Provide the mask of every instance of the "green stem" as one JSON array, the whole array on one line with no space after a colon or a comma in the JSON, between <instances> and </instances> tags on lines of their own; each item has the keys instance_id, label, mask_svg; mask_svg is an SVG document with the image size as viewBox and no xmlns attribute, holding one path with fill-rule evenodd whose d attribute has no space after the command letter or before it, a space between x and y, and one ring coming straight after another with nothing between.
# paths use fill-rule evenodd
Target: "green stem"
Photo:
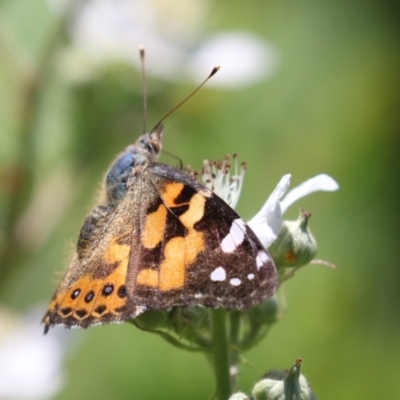
<instances>
[{"instance_id":1,"label":"green stem","mask_svg":"<svg viewBox=\"0 0 400 400\"><path fill-rule=\"evenodd\" d=\"M240 315L240 311L232 311L230 314L230 341L232 348L230 356L230 366L231 388L235 389L237 378L238 365L239 361L238 342L239 342L240 326L241 319Z\"/></svg>"},{"instance_id":2,"label":"green stem","mask_svg":"<svg viewBox=\"0 0 400 400\"><path fill-rule=\"evenodd\" d=\"M211 314L212 337L213 349L212 354L216 383L216 398L219 400L227 400L231 394L231 385L229 369L229 347L227 335L226 311L222 308L210 310Z\"/></svg>"}]
</instances>

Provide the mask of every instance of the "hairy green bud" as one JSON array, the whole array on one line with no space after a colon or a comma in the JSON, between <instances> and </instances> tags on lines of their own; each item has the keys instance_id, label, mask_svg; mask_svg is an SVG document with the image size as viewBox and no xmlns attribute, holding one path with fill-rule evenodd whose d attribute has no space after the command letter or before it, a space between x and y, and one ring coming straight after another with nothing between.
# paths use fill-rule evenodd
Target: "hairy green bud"
<instances>
[{"instance_id":1,"label":"hairy green bud","mask_svg":"<svg viewBox=\"0 0 400 400\"><path fill-rule=\"evenodd\" d=\"M317 245L316 241L308 227L308 221L312 214L301 209L300 215L296 221L283 221L281 229L277 239L272 243L268 250L272 256L279 270L280 269L290 267L299 267L307 264L315 257L317 250Z\"/></svg>"},{"instance_id":2,"label":"hairy green bud","mask_svg":"<svg viewBox=\"0 0 400 400\"><path fill-rule=\"evenodd\" d=\"M173 307L168 310L148 310L131 321L132 323L142 330L154 333L159 335L173 345L177 347L192 351L209 351L212 345L209 336L210 328L209 309L201 307L191 307L185 308L177 307Z\"/></svg>"},{"instance_id":3,"label":"hairy green bud","mask_svg":"<svg viewBox=\"0 0 400 400\"><path fill-rule=\"evenodd\" d=\"M169 316L167 311L159 310L149 310L136 317L134 321L135 325L141 329L146 330L150 330L148 331L164 328L169 328L169 323L168 318Z\"/></svg>"},{"instance_id":4,"label":"hairy green bud","mask_svg":"<svg viewBox=\"0 0 400 400\"><path fill-rule=\"evenodd\" d=\"M255 384L252 393L254 397L254 400L316 400L316 398L312 391L310 386L305 377L300 374L300 367L302 360L298 358L295 363L289 371L271 371L267 373L264 379Z\"/></svg>"}]
</instances>

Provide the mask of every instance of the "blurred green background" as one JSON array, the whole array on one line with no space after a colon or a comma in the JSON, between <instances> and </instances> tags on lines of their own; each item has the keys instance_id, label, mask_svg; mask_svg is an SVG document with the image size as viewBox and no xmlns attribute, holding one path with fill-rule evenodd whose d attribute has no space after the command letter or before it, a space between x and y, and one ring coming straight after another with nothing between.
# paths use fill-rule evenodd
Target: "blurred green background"
<instances>
[{"instance_id":1,"label":"blurred green background","mask_svg":"<svg viewBox=\"0 0 400 400\"><path fill-rule=\"evenodd\" d=\"M182 158L185 164L198 168L204 158L218 158L237 151L249 166L237 211L247 220L257 212L284 173L292 173L292 187L321 172L336 178L341 189L331 194L317 193L302 200L284 216L295 219L300 206L312 212L311 227L319 243L318 257L338 265L336 270L314 265L305 268L286 284L287 312L262 343L246 355L238 386L247 393L255 381L267 370L289 368L297 357L303 358L303 370L319 399L395 398L400 389L400 330L399 205L400 201L399 168L399 34L398 5L390 1L219 1L211 2L209 16L202 22L209 32L220 30L246 30L257 34L274 44L281 54L280 68L272 78L239 90L205 88L165 121L164 148ZM94 82L72 85L59 77L52 61L57 49L68 43L67 34L44 0L3 0L0 4L0 201L2 256L0 272L0 306L24 313L39 302L47 303L67 262L81 225L94 200L101 179L112 158L142 132L141 72L121 65L100 74ZM65 358L66 385L55 399L208 399L214 386L212 371L204 356L175 349L157 337L126 324L97 327L77 332ZM193 89L192 84L172 83L149 77L149 127ZM41 65L41 82L35 69ZM174 164L175 160L165 157L162 161Z\"/></svg>"}]
</instances>

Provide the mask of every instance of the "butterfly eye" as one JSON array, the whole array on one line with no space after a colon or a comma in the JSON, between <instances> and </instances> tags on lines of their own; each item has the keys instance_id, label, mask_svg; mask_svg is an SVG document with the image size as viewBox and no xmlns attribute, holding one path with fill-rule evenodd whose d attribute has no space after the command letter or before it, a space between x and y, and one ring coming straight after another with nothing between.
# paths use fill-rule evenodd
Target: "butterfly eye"
<instances>
[{"instance_id":1,"label":"butterfly eye","mask_svg":"<svg viewBox=\"0 0 400 400\"><path fill-rule=\"evenodd\" d=\"M161 149L161 144L159 140L158 139L154 139L149 142L149 151L155 155L159 154L159 153Z\"/></svg>"},{"instance_id":2,"label":"butterfly eye","mask_svg":"<svg viewBox=\"0 0 400 400\"><path fill-rule=\"evenodd\" d=\"M144 149L148 154L149 158L153 161L157 157L161 150L161 139L162 131L155 130L150 133L147 133L143 135L137 140L135 144L140 148Z\"/></svg>"}]
</instances>

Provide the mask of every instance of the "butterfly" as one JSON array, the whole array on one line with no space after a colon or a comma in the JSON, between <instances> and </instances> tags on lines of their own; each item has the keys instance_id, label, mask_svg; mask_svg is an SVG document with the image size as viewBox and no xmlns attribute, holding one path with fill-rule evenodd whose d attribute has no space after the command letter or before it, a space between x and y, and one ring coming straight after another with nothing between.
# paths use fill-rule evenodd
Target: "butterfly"
<instances>
[{"instance_id":1,"label":"butterfly","mask_svg":"<svg viewBox=\"0 0 400 400\"><path fill-rule=\"evenodd\" d=\"M87 217L80 231L74 256L64 277L58 287L43 318L46 334L50 327L57 325L86 328L92 325L127 321L148 310L165 310L175 306L187 307L191 306L222 307L228 310L245 309L260 303L274 293L278 284L277 270L271 257L249 227L230 206L193 176L177 168L157 162L162 146L163 125L159 123L152 131L141 136L114 160L106 175L103 185L103 196Z\"/></svg>"}]
</instances>

